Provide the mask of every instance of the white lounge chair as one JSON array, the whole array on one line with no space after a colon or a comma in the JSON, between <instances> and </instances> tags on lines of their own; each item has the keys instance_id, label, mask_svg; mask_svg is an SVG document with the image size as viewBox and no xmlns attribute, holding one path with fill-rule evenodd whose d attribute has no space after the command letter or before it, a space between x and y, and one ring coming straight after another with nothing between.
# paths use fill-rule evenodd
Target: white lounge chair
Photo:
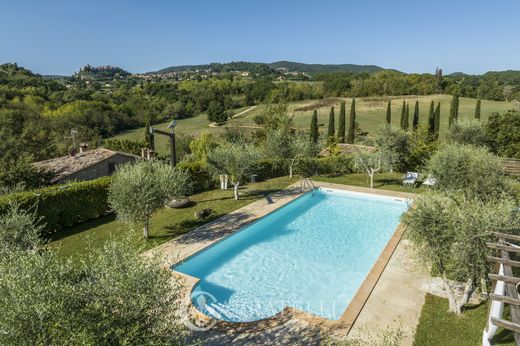
<instances>
[{"instance_id":1,"label":"white lounge chair","mask_svg":"<svg viewBox=\"0 0 520 346\"><path fill-rule=\"evenodd\" d=\"M418 178L419 174L415 172L407 172L405 177L403 181L402 182L403 186L415 186L417 178Z\"/></svg>"},{"instance_id":2,"label":"white lounge chair","mask_svg":"<svg viewBox=\"0 0 520 346\"><path fill-rule=\"evenodd\" d=\"M425 181L421 184L424 185L431 188L437 184L437 180L430 172L427 177Z\"/></svg>"}]
</instances>

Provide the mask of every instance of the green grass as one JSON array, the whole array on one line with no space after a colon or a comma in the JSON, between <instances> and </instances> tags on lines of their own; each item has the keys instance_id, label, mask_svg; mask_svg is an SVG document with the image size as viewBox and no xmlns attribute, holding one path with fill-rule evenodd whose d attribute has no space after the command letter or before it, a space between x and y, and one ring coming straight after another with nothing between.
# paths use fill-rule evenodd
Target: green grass
<instances>
[{"instance_id":1,"label":"green grass","mask_svg":"<svg viewBox=\"0 0 520 346\"><path fill-rule=\"evenodd\" d=\"M392 97L392 122L395 126L399 126L399 118L403 100L410 104L410 117L413 117L413 108L415 101L419 101L420 117L420 123L426 125L430 101L441 102L441 118L440 135L442 139L445 135L447 130L448 116L450 105L451 95L429 95L427 96L398 96ZM387 99L386 97L356 98L356 119L362 129L369 132L369 136L374 136L379 126L385 123ZM209 132L218 135L226 132L224 127L209 128L209 122L205 113L201 113L195 117L179 120L176 129L176 133L197 136L203 132ZM320 102L323 100L307 100L289 103L289 114L293 116L295 125L302 130L308 130L313 111L295 111L298 107L309 106ZM262 107L260 106L245 114L229 120L227 126L236 127L245 132L249 133L254 130L250 126L257 126L253 120L255 115L262 113ZM510 102L482 100L481 111L483 121L493 112L504 112L514 107ZM460 98L459 119L473 119L476 99L466 98ZM317 108L321 137L324 137L327 128L330 106ZM121 139L139 140L143 139L144 127L113 137ZM338 120L340 102L344 99L347 103L347 119L349 114L351 98L337 98L332 101L335 107L336 125ZM157 150L161 153L168 153L168 147L167 138L158 135L157 142ZM157 128L165 129L169 122L156 125ZM235 114L249 107L243 107L233 110Z\"/></svg>"},{"instance_id":2,"label":"green grass","mask_svg":"<svg viewBox=\"0 0 520 346\"><path fill-rule=\"evenodd\" d=\"M448 312L448 300L429 294L427 294L416 331L414 343L415 346L436 346L440 345L445 346L470 346L481 345L482 333L485 327L488 310L488 303L467 308L462 317L458 317L453 314ZM514 341L512 333L500 329L494 339L495 344L500 345L514 345Z\"/></svg>"},{"instance_id":3,"label":"green grass","mask_svg":"<svg viewBox=\"0 0 520 346\"><path fill-rule=\"evenodd\" d=\"M83 254L87 251L86 244L90 244L91 248L100 248L109 238L120 239L130 234L133 241L136 245L143 244L146 250L165 242L230 212L262 198L266 195L282 189L294 182L297 178L282 177L244 186L240 190L241 197L238 201L234 200L232 190L212 190L190 196L195 205L181 209L172 209L164 208L159 211L151 218L149 240L142 239L142 229L130 230L129 226L117 220L111 215L87 222L52 235L49 246L59 252L62 256L74 258ZM208 218L201 220L195 219L194 212L206 208L211 208L215 213Z\"/></svg>"}]
</instances>

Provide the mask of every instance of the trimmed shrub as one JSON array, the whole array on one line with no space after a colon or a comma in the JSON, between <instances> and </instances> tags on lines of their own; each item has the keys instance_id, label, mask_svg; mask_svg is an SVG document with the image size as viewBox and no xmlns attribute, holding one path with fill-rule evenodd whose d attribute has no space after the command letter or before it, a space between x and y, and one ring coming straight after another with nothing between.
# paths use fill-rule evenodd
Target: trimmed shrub
<instances>
[{"instance_id":1,"label":"trimmed shrub","mask_svg":"<svg viewBox=\"0 0 520 346\"><path fill-rule=\"evenodd\" d=\"M211 189L216 187L216 179L212 173L206 165L198 161L190 162L183 161L177 165L178 168L187 171L190 177L192 184L192 188L193 192L200 192Z\"/></svg>"},{"instance_id":2,"label":"trimmed shrub","mask_svg":"<svg viewBox=\"0 0 520 346\"><path fill-rule=\"evenodd\" d=\"M318 173L321 174L334 174L341 175L354 172L354 157L347 155L339 155L337 156L332 156L320 158L317 159L319 168Z\"/></svg>"},{"instance_id":3,"label":"trimmed shrub","mask_svg":"<svg viewBox=\"0 0 520 346\"><path fill-rule=\"evenodd\" d=\"M259 178L263 180L282 176L287 175L287 170L285 166L281 160L273 159L264 159L257 162L256 169L255 171Z\"/></svg>"},{"instance_id":4,"label":"trimmed shrub","mask_svg":"<svg viewBox=\"0 0 520 346\"><path fill-rule=\"evenodd\" d=\"M123 152L132 154L140 156L142 148L147 147L147 144L143 141L136 141L125 139L107 139L105 143L104 147L111 150Z\"/></svg>"},{"instance_id":5,"label":"trimmed shrub","mask_svg":"<svg viewBox=\"0 0 520 346\"><path fill-rule=\"evenodd\" d=\"M94 219L106 214L110 211L107 201L107 195L110 182L110 177L103 177L95 180L72 183L64 185L57 185L34 190L21 192L0 196L0 216L8 212L10 203L17 203L21 209L27 210L34 209L37 215L45 225L42 234L49 234L61 229Z\"/></svg>"}]
</instances>

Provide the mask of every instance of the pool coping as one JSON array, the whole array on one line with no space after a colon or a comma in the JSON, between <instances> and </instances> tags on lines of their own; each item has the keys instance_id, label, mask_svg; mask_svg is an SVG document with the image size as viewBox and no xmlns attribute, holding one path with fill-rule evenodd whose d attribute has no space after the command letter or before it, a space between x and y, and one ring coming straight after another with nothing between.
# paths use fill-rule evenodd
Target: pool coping
<instances>
[{"instance_id":1,"label":"pool coping","mask_svg":"<svg viewBox=\"0 0 520 346\"><path fill-rule=\"evenodd\" d=\"M261 205L263 201L256 201L229 214L238 213L245 208L254 213L247 218L230 227L223 227L231 230L227 234L206 244L202 247L182 256L173 262L169 261L168 266L174 276L182 279L185 284L184 303L189 311L189 315L211 326L211 328L230 333L249 333L267 330L287 322L293 318L344 335L348 335L379 280L398 245L404 233L405 227L400 223L386 244L383 250L354 295L347 307L338 320L330 320L293 307L286 307L278 313L268 318L249 322L231 322L215 319L198 311L191 302L191 294L199 279L177 271L173 267L193 256L215 245L246 226L294 201L308 191L300 188L300 180L281 191L280 198L273 204L280 203L276 207L266 211L262 211ZM404 198L412 201L416 198L417 194L395 191L374 189L326 182L314 181L317 187L326 188L398 198ZM206 227L210 224L214 226L220 223L228 223L226 215L196 229L190 232ZM258 208L250 208L255 204L260 204Z\"/></svg>"}]
</instances>

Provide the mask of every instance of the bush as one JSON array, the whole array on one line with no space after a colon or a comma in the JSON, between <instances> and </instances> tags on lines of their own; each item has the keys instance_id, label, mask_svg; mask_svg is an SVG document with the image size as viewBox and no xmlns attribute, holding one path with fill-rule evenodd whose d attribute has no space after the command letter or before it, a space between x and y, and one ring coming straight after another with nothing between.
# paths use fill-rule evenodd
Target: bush
<instances>
[{"instance_id":1,"label":"bush","mask_svg":"<svg viewBox=\"0 0 520 346\"><path fill-rule=\"evenodd\" d=\"M5 293L0 300L0 344L7 345L185 345L186 332L181 323L181 315L177 314L182 290L182 282L172 277L170 271L162 268L160 259L140 256L142 249L127 239L121 243L110 240L100 249L90 249L79 263L64 259L55 252L43 249L36 252L14 251L7 256L0 256L0 290Z\"/></svg>"},{"instance_id":2,"label":"bush","mask_svg":"<svg viewBox=\"0 0 520 346\"><path fill-rule=\"evenodd\" d=\"M332 156L320 158L317 159L318 174L334 174L341 175L354 172L354 160L352 156L344 155L339 155L337 156Z\"/></svg>"},{"instance_id":3,"label":"bush","mask_svg":"<svg viewBox=\"0 0 520 346\"><path fill-rule=\"evenodd\" d=\"M255 174L257 174L259 178L263 180L278 177L283 176L287 174L287 170L283 164L282 160L272 159L264 159L257 162L256 167Z\"/></svg>"},{"instance_id":4,"label":"bush","mask_svg":"<svg viewBox=\"0 0 520 346\"><path fill-rule=\"evenodd\" d=\"M107 213L109 209L107 199L108 189L111 181L110 177L103 177L95 180L52 186L40 189L15 193L8 195L0 196L0 215L5 215L9 210L11 203L19 204L21 209L28 210L35 208L37 215L45 225L42 234L49 234L61 229L68 227L93 219L97 218Z\"/></svg>"},{"instance_id":5,"label":"bush","mask_svg":"<svg viewBox=\"0 0 520 346\"><path fill-rule=\"evenodd\" d=\"M375 140L375 145L380 152L382 157L384 157L387 164L391 170L399 171L403 171L407 169L411 149L410 146L410 140L408 134L403 130L384 125L379 128L378 135Z\"/></svg>"},{"instance_id":6,"label":"bush","mask_svg":"<svg viewBox=\"0 0 520 346\"><path fill-rule=\"evenodd\" d=\"M438 187L446 190L463 192L467 197L485 200L496 196L500 196L504 193L509 193L511 189L508 178L504 175L499 158L491 153L486 149L468 145L456 145L451 144L441 147L431 158L429 164L429 170L438 180Z\"/></svg>"},{"instance_id":7,"label":"bush","mask_svg":"<svg viewBox=\"0 0 520 346\"><path fill-rule=\"evenodd\" d=\"M509 111L502 114L495 113L491 115L485 125L485 129L489 145L492 151L498 155L504 157L520 158L520 112L516 111Z\"/></svg>"},{"instance_id":8,"label":"bush","mask_svg":"<svg viewBox=\"0 0 520 346\"><path fill-rule=\"evenodd\" d=\"M193 192L200 192L214 188L216 186L216 182L215 178L212 173L207 166L207 165L197 161L189 162L183 161L177 165L178 168L185 171L189 174L192 184Z\"/></svg>"},{"instance_id":9,"label":"bush","mask_svg":"<svg viewBox=\"0 0 520 346\"><path fill-rule=\"evenodd\" d=\"M124 139L118 140L120 139L110 139L105 141L105 148L117 151L128 153L135 155L140 156L142 148L148 147L144 141L135 141Z\"/></svg>"},{"instance_id":10,"label":"bush","mask_svg":"<svg viewBox=\"0 0 520 346\"><path fill-rule=\"evenodd\" d=\"M265 117L263 116L264 115L258 114L253 117L253 119L254 123L258 125L263 125L265 122Z\"/></svg>"},{"instance_id":11,"label":"bush","mask_svg":"<svg viewBox=\"0 0 520 346\"><path fill-rule=\"evenodd\" d=\"M463 121L459 122L455 122L449 129L447 136L447 141L452 143L465 144L469 144L477 146L485 146L487 142L487 138L484 127L483 127L481 122L477 121Z\"/></svg>"}]
</instances>

